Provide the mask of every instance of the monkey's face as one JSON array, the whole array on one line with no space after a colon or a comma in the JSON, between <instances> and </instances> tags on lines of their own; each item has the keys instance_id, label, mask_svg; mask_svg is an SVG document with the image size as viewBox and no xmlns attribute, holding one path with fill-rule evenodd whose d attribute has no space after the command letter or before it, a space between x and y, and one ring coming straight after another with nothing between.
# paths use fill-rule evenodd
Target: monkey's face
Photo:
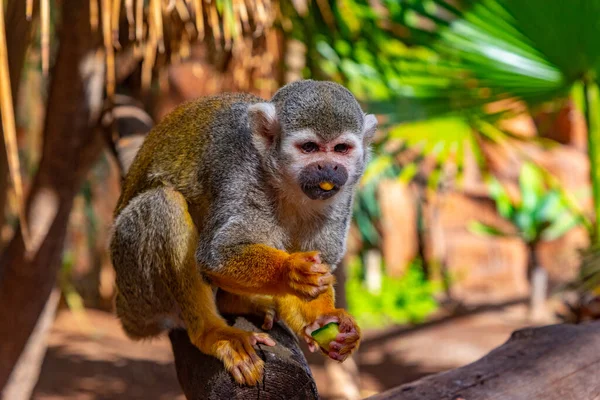
<instances>
[{"instance_id":1,"label":"monkey's face","mask_svg":"<svg viewBox=\"0 0 600 400\"><path fill-rule=\"evenodd\" d=\"M288 133L283 136L280 147L280 165L282 172L289 184L297 186L310 200L326 200L333 197L347 185L356 183L363 171L365 154L362 140L354 133L345 133L331 140L326 140L308 128L301 131Z\"/></svg>"},{"instance_id":2,"label":"monkey's face","mask_svg":"<svg viewBox=\"0 0 600 400\"><path fill-rule=\"evenodd\" d=\"M359 104L349 91L338 84L327 82L306 80L292 83L285 86L278 91L270 102L252 104L248 109L249 127L252 133L252 140L270 174L276 178L277 184L286 193L317 201L327 200L353 186L361 178L367 158L368 148L377 126L377 121L374 116L364 114Z\"/></svg>"}]
</instances>

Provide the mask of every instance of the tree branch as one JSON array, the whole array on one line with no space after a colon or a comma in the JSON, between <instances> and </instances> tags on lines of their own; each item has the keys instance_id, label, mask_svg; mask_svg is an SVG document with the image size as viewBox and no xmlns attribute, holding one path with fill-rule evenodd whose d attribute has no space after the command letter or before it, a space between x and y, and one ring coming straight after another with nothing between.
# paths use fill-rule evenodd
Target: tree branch
<instances>
[{"instance_id":1,"label":"tree branch","mask_svg":"<svg viewBox=\"0 0 600 400\"><path fill-rule=\"evenodd\" d=\"M401 386L369 398L371 400L489 400L495 399L528 400L534 399L555 400L573 399L584 400L598 399L600 392L600 380L597 375L600 364L600 322L578 325L555 325L538 328L529 328L514 332L506 343L497 348L481 359L464 367L431 376Z\"/></svg>"},{"instance_id":2,"label":"tree branch","mask_svg":"<svg viewBox=\"0 0 600 400\"><path fill-rule=\"evenodd\" d=\"M260 345L259 355L265 362L265 373L262 383L256 387L241 386L235 383L220 361L213 357L204 354L191 344L185 330L174 330L169 335L172 344L178 380L188 400L257 399L283 399L314 400L319 399L315 383L305 358L298 345L298 341L289 329L278 323L268 332L277 343L275 347ZM262 320L256 317L236 317L226 316L230 324L241 329L259 332L263 332L260 328Z\"/></svg>"}]
</instances>

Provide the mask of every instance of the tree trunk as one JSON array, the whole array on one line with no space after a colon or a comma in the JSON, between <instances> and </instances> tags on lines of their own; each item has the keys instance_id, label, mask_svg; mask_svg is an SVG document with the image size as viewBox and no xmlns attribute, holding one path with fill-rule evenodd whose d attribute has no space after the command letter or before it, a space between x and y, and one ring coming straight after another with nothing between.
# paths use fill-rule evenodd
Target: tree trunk
<instances>
[{"instance_id":1,"label":"tree trunk","mask_svg":"<svg viewBox=\"0 0 600 400\"><path fill-rule=\"evenodd\" d=\"M17 103L19 85L25 57L25 54L28 47L30 36L31 23L26 20L25 11L25 6L22 0L8 0L6 5L5 20L5 25L7 36L7 49L9 68L9 75L11 83L11 91L14 105ZM7 191L9 182L8 177L8 166L5 145L3 139L0 142L0 230L4 224L5 210ZM3 134L2 127L0 124L0 140ZM0 250L2 244L0 240Z\"/></svg>"},{"instance_id":2,"label":"tree trunk","mask_svg":"<svg viewBox=\"0 0 600 400\"><path fill-rule=\"evenodd\" d=\"M555 325L538 328L529 328L514 332L507 342L481 359L467 366L427 377L401 386L369 398L369 400L516 400L563 400L567 399L588 400L597 400L600 392L600 379L598 379L598 366L600 362L600 322L579 325Z\"/></svg>"},{"instance_id":3,"label":"tree trunk","mask_svg":"<svg viewBox=\"0 0 600 400\"><path fill-rule=\"evenodd\" d=\"M530 287L530 320L533 322L539 322L544 320L547 315L546 302L548 290L548 281L549 279L547 270L540 264L536 252L536 244L528 245L529 259Z\"/></svg>"},{"instance_id":4,"label":"tree trunk","mask_svg":"<svg viewBox=\"0 0 600 400\"><path fill-rule=\"evenodd\" d=\"M94 132L102 103L104 68L102 60L97 58L98 38L91 34L89 23L89 1L65 1L61 10L62 22L59 36L60 46L52 76L45 123L42 158L29 195L26 207L34 251L30 254L26 254L19 230L0 257L0 345L0 387L4 387L32 332L55 284L57 272L60 266L66 227L74 198L88 170L100 153L102 146L101 135Z\"/></svg>"},{"instance_id":5,"label":"tree trunk","mask_svg":"<svg viewBox=\"0 0 600 400\"><path fill-rule=\"evenodd\" d=\"M314 380L304 357L293 334L281 324L275 324L272 330L268 332L278 344L274 347L259 345L258 355L265 361L265 372L263 380L259 385L252 387L238 385L224 368L222 363L214 357L203 354L191 343L185 330L174 330L169 335L172 344L178 379L187 399L192 400L251 399L284 399L315 400L319 398ZM262 319L255 317L226 317L232 325L244 330L261 332Z\"/></svg>"}]
</instances>

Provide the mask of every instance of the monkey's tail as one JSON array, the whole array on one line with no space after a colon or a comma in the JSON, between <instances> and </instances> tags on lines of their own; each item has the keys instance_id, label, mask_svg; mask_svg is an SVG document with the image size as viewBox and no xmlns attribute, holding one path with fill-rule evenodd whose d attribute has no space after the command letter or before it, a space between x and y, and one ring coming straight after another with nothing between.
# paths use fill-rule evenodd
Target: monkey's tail
<instances>
[{"instance_id":1,"label":"monkey's tail","mask_svg":"<svg viewBox=\"0 0 600 400\"><path fill-rule=\"evenodd\" d=\"M101 124L105 139L110 150L118 162L122 178L124 178L129 168L147 135L154 125L154 121L144 108L142 103L129 96L118 94L114 97L114 102L105 106L101 120Z\"/></svg>"}]
</instances>

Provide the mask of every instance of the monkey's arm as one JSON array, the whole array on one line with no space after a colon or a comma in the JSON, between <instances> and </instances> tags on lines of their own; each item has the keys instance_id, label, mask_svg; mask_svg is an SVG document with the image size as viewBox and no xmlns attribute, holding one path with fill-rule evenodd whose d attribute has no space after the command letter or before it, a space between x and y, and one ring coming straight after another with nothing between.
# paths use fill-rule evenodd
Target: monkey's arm
<instances>
[{"instance_id":1,"label":"monkey's arm","mask_svg":"<svg viewBox=\"0 0 600 400\"><path fill-rule=\"evenodd\" d=\"M220 230L204 254L201 245L197 259L203 267L203 274L215 285L233 293L244 294L282 295L291 294L307 299L311 299L326 291L334 279L328 266L322 264L318 252L300 252L291 254L268 245L269 230L251 221L242 223L230 223Z\"/></svg>"},{"instance_id":2,"label":"monkey's arm","mask_svg":"<svg viewBox=\"0 0 600 400\"><path fill-rule=\"evenodd\" d=\"M315 330L331 322L338 322L340 334L329 344L330 350L326 354L331 358L342 362L354 351L358 348L361 333L360 329L351 315L343 309L335 307L335 294L333 285L330 285L327 291L312 301L304 301L295 296L291 295L276 297L277 315L293 330L307 342L311 351L315 351L318 347L310 335Z\"/></svg>"}]
</instances>

